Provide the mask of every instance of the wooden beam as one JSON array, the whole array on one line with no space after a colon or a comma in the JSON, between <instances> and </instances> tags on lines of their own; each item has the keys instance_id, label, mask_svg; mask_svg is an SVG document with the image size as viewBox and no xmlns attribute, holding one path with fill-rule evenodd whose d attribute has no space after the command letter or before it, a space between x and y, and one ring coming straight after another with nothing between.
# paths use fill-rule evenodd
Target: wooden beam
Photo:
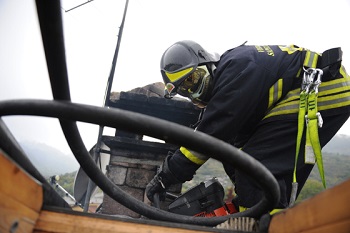
<instances>
[{"instance_id":1,"label":"wooden beam","mask_svg":"<svg viewBox=\"0 0 350 233\"><path fill-rule=\"evenodd\" d=\"M219 230L207 227L194 226L188 225L182 225L174 223L172 228L169 223L166 225L156 224L152 221L148 222L144 220L136 219L132 221L126 218L125 221L118 219L114 219L110 216L87 213L83 213L77 212L72 214L67 211L63 212L59 212L44 210L41 213L34 230L34 232L47 233L78 233L82 232L97 233L162 233L166 232L171 233L192 233L219 232Z\"/></svg>"},{"instance_id":2,"label":"wooden beam","mask_svg":"<svg viewBox=\"0 0 350 233\"><path fill-rule=\"evenodd\" d=\"M346 233L350 233L350 209L349 205L350 197L350 179L332 188L328 189L313 197L293 207L275 215L272 218L269 229L269 233L293 233L297 232L310 233L324 233L329 232Z\"/></svg>"},{"instance_id":3,"label":"wooden beam","mask_svg":"<svg viewBox=\"0 0 350 233\"><path fill-rule=\"evenodd\" d=\"M0 150L0 224L1 232L32 232L33 229L41 209L43 200L43 193L41 184L34 179L23 170L16 165L4 152Z\"/></svg>"}]
</instances>

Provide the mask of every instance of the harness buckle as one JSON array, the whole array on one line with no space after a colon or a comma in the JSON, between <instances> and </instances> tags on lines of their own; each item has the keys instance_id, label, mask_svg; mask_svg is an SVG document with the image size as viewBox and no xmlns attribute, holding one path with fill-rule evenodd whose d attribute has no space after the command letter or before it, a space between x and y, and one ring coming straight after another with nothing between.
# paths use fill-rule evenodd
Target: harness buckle
<instances>
[{"instance_id":1,"label":"harness buckle","mask_svg":"<svg viewBox=\"0 0 350 233\"><path fill-rule=\"evenodd\" d=\"M321 128L322 128L323 124L323 120L320 112L317 112L316 114L318 121L318 127Z\"/></svg>"},{"instance_id":2,"label":"harness buckle","mask_svg":"<svg viewBox=\"0 0 350 233\"><path fill-rule=\"evenodd\" d=\"M159 174L156 178L157 180L161 185L163 189L167 189L166 188L163 182L162 181L162 177L160 177Z\"/></svg>"}]
</instances>

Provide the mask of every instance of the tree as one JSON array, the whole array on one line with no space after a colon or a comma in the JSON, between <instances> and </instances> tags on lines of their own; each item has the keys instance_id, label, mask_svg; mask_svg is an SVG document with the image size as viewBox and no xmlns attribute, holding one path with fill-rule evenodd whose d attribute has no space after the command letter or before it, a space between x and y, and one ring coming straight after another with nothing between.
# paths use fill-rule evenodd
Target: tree
<instances>
[{"instance_id":1,"label":"tree","mask_svg":"<svg viewBox=\"0 0 350 233\"><path fill-rule=\"evenodd\" d=\"M304 200L314 196L324 190L324 188L321 182L315 179L308 179L305 184L299 195L299 196L296 202L300 202Z\"/></svg>"}]
</instances>

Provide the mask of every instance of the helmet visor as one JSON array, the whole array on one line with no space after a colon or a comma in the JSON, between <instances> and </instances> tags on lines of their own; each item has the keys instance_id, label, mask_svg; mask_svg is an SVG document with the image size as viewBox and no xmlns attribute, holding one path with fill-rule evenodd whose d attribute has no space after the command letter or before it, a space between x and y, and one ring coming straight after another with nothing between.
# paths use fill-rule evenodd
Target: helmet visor
<instances>
[{"instance_id":1,"label":"helmet visor","mask_svg":"<svg viewBox=\"0 0 350 233\"><path fill-rule=\"evenodd\" d=\"M198 88L203 78L207 76L209 73L208 69L207 69L206 65L201 65L203 66L198 66L195 71L188 76L179 86L177 90L177 94L178 92L180 95L188 97L190 93L191 94L194 93Z\"/></svg>"}]
</instances>

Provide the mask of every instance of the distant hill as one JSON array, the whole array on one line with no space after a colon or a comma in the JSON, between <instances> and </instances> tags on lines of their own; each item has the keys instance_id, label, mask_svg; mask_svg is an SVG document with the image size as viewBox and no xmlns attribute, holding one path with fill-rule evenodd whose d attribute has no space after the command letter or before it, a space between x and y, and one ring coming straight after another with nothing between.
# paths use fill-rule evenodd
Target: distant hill
<instances>
[{"instance_id":1,"label":"distant hill","mask_svg":"<svg viewBox=\"0 0 350 233\"><path fill-rule=\"evenodd\" d=\"M323 148L323 152L329 153L336 154L350 155L350 136L341 134L336 134L333 139Z\"/></svg>"},{"instance_id":2,"label":"distant hill","mask_svg":"<svg viewBox=\"0 0 350 233\"><path fill-rule=\"evenodd\" d=\"M56 149L45 144L33 142L20 142L21 146L28 157L33 164L39 171L44 177L47 177L58 174L59 175L64 174L70 172L77 171L79 167L79 163L78 163L73 155L67 155Z\"/></svg>"},{"instance_id":3,"label":"distant hill","mask_svg":"<svg viewBox=\"0 0 350 233\"><path fill-rule=\"evenodd\" d=\"M56 149L48 145L39 143L25 141L27 142L19 142L33 164L45 177L57 174L59 175L72 172L77 171L80 166L73 155L67 155ZM327 173L335 178L329 183L338 183L340 176L348 177L347 174L338 174L341 171L345 171L350 169L345 169L350 167L349 161L350 155L350 136L344 135L337 135L322 149L325 156L324 162L327 169ZM206 175L211 176L214 170L219 173L215 176L225 176L222 172L221 164L218 165L214 163L209 169L205 166L203 166L207 169ZM313 171L314 175L310 176L317 178L317 171ZM336 168L340 168L338 173ZM198 172L201 174L202 169Z\"/></svg>"},{"instance_id":4,"label":"distant hill","mask_svg":"<svg viewBox=\"0 0 350 233\"><path fill-rule=\"evenodd\" d=\"M325 174L326 175L327 187L331 187L340 183L350 178L350 136L344 135L337 135L322 149ZM225 173L221 163L215 160L211 160L204 164L196 173L193 180L189 181L184 184L185 189L186 189L200 183L202 181L209 179L216 176L224 187L229 187L233 185ZM320 177L317 166L316 164L309 178L320 182Z\"/></svg>"}]
</instances>

